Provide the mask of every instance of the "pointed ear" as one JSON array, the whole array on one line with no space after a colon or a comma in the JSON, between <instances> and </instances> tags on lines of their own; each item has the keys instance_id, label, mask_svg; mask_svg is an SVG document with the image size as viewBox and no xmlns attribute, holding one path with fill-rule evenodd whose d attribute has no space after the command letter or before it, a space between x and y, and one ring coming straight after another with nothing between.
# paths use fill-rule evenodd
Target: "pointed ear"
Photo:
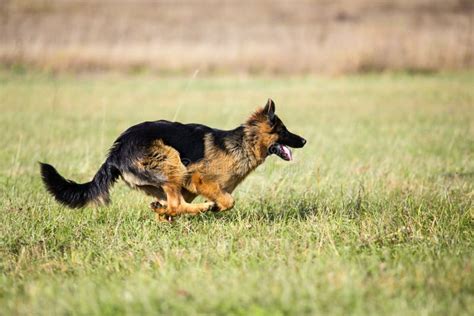
<instances>
[{"instance_id":1,"label":"pointed ear","mask_svg":"<svg viewBox=\"0 0 474 316\"><path fill-rule=\"evenodd\" d=\"M269 98L263 110L263 112L271 122L273 122L275 115L275 104L273 100Z\"/></svg>"}]
</instances>

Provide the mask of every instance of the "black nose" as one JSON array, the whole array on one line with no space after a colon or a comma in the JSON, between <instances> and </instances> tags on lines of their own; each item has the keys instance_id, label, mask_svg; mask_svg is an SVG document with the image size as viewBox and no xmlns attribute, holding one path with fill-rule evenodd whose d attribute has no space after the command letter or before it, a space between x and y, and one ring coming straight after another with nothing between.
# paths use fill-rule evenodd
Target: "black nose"
<instances>
[{"instance_id":1,"label":"black nose","mask_svg":"<svg viewBox=\"0 0 474 316\"><path fill-rule=\"evenodd\" d=\"M303 146L305 145L307 141L303 138L301 138L301 142Z\"/></svg>"}]
</instances>

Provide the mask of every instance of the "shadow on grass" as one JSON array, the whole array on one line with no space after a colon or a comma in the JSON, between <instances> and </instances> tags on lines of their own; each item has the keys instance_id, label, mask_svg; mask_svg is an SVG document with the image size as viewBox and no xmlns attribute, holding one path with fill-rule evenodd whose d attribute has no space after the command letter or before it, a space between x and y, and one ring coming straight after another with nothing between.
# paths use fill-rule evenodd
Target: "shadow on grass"
<instances>
[{"instance_id":1,"label":"shadow on grass","mask_svg":"<svg viewBox=\"0 0 474 316\"><path fill-rule=\"evenodd\" d=\"M474 171L469 171L465 172L450 172L442 173L441 176L446 179L452 180L457 179L473 179L474 177Z\"/></svg>"},{"instance_id":2,"label":"shadow on grass","mask_svg":"<svg viewBox=\"0 0 474 316\"><path fill-rule=\"evenodd\" d=\"M294 221L305 221L315 216L323 206L319 203L315 201L302 198L302 199L281 200L277 202L271 200L265 199L248 203L237 204L235 208L232 210L220 213L208 213L196 217L196 221L209 221L216 220L227 222L239 222L243 221L248 222L259 222L270 223Z\"/></svg>"}]
</instances>

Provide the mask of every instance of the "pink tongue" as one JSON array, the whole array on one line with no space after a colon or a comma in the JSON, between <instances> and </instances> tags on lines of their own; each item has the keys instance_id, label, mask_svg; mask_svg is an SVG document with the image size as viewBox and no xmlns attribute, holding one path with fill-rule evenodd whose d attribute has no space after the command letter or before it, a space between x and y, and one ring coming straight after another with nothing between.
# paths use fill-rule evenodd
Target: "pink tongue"
<instances>
[{"instance_id":1,"label":"pink tongue","mask_svg":"<svg viewBox=\"0 0 474 316\"><path fill-rule=\"evenodd\" d=\"M292 160L292 155L291 151L288 147L284 145L279 145L281 146L281 150L283 151L285 155L288 159L288 160Z\"/></svg>"}]
</instances>

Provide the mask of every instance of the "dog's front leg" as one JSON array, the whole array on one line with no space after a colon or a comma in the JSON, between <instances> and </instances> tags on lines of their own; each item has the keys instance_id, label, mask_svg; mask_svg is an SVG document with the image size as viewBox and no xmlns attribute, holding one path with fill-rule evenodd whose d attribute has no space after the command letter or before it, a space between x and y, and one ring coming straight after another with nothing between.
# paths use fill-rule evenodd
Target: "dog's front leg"
<instances>
[{"instance_id":1,"label":"dog's front leg","mask_svg":"<svg viewBox=\"0 0 474 316\"><path fill-rule=\"evenodd\" d=\"M232 209L235 203L234 199L231 194L221 191L219 195L212 200L216 205L211 211L215 211L219 212L228 210Z\"/></svg>"},{"instance_id":2,"label":"dog's front leg","mask_svg":"<svg viewBox=\"0 0 474 316\"><path fill-rule=\"evenodd\" d=\"M211 211L224 211L233 208L235 203L234 199L231 194L222 190L217 182L211 181L206 181L201 178L194 182L196 190L198 194L203 196L209 200L215 203L215 207Z\"/></svg>"}]
</instances>

